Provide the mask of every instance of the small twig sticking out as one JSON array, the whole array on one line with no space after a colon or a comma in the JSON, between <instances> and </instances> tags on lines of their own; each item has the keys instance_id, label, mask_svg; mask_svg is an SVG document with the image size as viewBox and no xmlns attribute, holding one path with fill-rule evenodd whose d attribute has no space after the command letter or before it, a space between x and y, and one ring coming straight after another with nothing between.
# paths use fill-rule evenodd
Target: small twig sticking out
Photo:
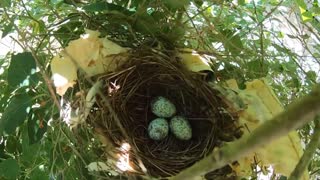
<instances>
[{"instance_id":1,"label":"small twig sticking out","mask_svg":"<svg viewBox=\"0 0 320 180\"><path fill-rule=\"evenodd\" d=\"M292 173L291 174L288 180L299 180L303 174L305 170L309 164L313 156L313 155L319 146L320 144L320 116L317 116L314 121L315 124L314 133L311 140L306 149L304 153L299 162Z\"/></svg>"},{"instance_id":2,"label":"small twig sticking out","mask_svg":"<svg viewBox=\"0 0 320 180\"><path fill-rule=\"evenodd\" d=\"M169 179L171 180L190 179L194 179L207 173L208 172L215 170L235 161L248 154L253 152L262 145L270 143L273 140L285 135L308 122L313 119L320 113L320 85L318 84L315 88L310 94L305 96L290 104L285 111L276 116L272 119L266 122L256 129L250 134L242 137L238 140L226 145L219 149L215 149L212 153L194 165L181 172L177 175Z\"/></svg>"}]
</instances>

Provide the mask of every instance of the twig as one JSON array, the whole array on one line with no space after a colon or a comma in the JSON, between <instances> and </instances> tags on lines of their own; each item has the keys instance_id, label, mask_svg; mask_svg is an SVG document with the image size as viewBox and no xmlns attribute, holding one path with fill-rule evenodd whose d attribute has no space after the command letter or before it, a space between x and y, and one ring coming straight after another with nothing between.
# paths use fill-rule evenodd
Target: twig
<instances>
[{"instance_id":1,"label":"twig","mask_svg":"<svg viewBox=\"0 0 320 180\"><path fill-rule=\"evenodd\" d=\"M27 42L28 42L25 38L25 36L23 32L21 31L20 30L18 26L14 24L14 20L8 15L7 10L8 9L4 8L4 12L7 16L8 20L12 23L15 29L21 37L22 41L25 43L25 47L24 48L20 43L19 45L23 47L25 51L29 50L31 53L35 61L37 67L39 68L41 76L42 76L48 89L52 99L54 103L57 107L59 109L61 109L60 104L53 88L50 78L46 75L45 70L41 65L37 55L34 49L30 46L29 46ZM18 40L17 42L19 42Z\"/></svg>"},{"instance_id":2,"label":"twig","mask_svg":"<svg viewBox=\"0 0 320 180\"><path fill-rule=\"evenodd\" d=\"M40 70L41 71L39 71L43 78L46 85L48 89L52 99L54 103L57 107L59 109L61 109L61 107L55 92L53 86L52 82L45 72L45 71L41 64L40 63L40 62L37 55L36 54L35 50L33 48L29 47L29 51L30 50L33 57L37 66Z\"/></svg>"},{"instance_id":3,"label":"twig","mask_svg":"<svg viewBox=\"0 0 320 180\"><path fill-rule=\"evenodd\" d=\"M231 163L252 152L262 145L267 144L273 140L285 135L313 119L316 115L320 113L320 85L317 85L313 91L308 95L305 96L294 102L288 106L286 111L282 112L271 120L267 121L255 130L250 134L244 136L238 140L227 145L219 149L215 149L212 154L208 156L194 165L181 172L174 177L170 178L170 180L190 179L194 179L199 176L206 174L206 173L222 167L229 163Z\"/></svg>"},{"instance_id":4,"label":"twig","mask_svg":"<svg viewBox=\"0 0 320 180\"><path fill-rule=\"evenodd\" d=\"M288 180L299 180L303 174L303 173L309 164L312 158L314 153L317 149L319 147L320 141L320 116L318 116L315 120L315 127L314 129L315 131L310 142L305 151L299 162L292 173L291 174Z\"/></svg>"}]
</instances>

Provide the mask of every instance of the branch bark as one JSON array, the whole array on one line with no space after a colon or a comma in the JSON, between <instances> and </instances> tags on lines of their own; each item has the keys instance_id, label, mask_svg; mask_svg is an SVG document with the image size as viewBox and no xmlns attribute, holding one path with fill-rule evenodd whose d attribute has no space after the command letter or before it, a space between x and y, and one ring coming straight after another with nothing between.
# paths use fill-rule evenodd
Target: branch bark
<instances>
[{"instance_id":1,"label":"branch bark","mask_svg":"<svg viewBox=\"0 0 320 180\"><path fill-rule=\"evenodd\" d=\"M314 133L311 140L306 149L304 153L299 162L290 176L288 180L299 180L303 174L305 170L309 164L313 156L313 155L319 146L320 144L320 116L319 116L314 120L315 124Z\"/></svg>"},{"instance_id":2,"label":"branch bark","mask_svg":"<svg viewBox=\"0 0 320 180\"><path fill-rule=\"evenodd\" d=\"M300 127L311 120L313 120L316 115L320 113L320 85L316 85L314 89L310 94L303 97L290 104L285 111L276 116L272 119L266 122L257 128L248 135L243 136L240 139L220 148L221 149L216 149L208 156L198 162L192 166L184 170L175 176L170 178L170 180L190 179L194 179L199 176L206 174L208 172L215 170L235 161L246 155L255 151L259 147L264 144L270 143L271 141L287 134L291 131L296 129Z\"/></svg>"}]
</instances>

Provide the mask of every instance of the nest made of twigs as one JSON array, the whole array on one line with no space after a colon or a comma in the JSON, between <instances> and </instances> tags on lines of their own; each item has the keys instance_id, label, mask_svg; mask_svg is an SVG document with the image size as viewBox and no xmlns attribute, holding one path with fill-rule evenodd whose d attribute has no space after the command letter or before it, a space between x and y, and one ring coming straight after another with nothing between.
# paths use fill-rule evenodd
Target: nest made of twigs
<instances>
[{"instance_id":1,"label":"nest made of twigs","mask_svg":"<svg viewBox=\"0 0 320 180\"><path fill-rule=\"evenodd\" d=\"M104 81L103 93L106 98L98 98L96 106L101 110L95 112L94 117L90 116L91 122L103 129L104 134L111 140L115 147L120 147L122 143L126 142L130 144L131 148L129 152L130 161L135 174L146 175L156 177L165 177L172 176L203 158L215 148L221 146L224 141L231 141L237 138L237 124L235 118L230 115L226 110L225 104L218 96L217 92L202 78L195 73L188 70L181 64L181 59L177 58L174 54L162 53L149 49L133 51L127 62L118 68L116 72L105 74L99 78ZM163 96L170 100L176 107L178 114L185 117L190 123L192 130L192 139L185 141L176 138L170 133L164 140L158 141L152 140L148 135L147 131L149 122L157 117L151 112L150 105L153 99L159 96Z\"/></svg>"}]
</instances>

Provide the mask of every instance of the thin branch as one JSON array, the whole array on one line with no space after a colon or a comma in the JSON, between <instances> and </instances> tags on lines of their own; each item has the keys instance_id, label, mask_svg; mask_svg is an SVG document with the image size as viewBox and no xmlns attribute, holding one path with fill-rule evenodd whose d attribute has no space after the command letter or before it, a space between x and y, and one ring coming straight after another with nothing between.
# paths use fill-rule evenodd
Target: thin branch
<instances>
[{"instance_id":1,"label":"thin branch","mask_svg":"<svg viewBox=\"0 0 320 180\"><path fill-rule=\"evenodd\" d=\"M316 169L318 170L314 170L314 171L310 173L310 176L314 175L316 173L320 172L320 169Z\"/></svg>"},{"instance_id":2,"label":"thin branch","mask_svg":"<svg viewBox=\"0 0 320 180\"><path fill-rule=\"evenodd\" d=\"M243 157L248 154L253 152L262 145L269 144L272 140L277 139L300 127L314 118L318 114L320 113L320 86L318 83L314 90L310 94L303 97L294 102L288 106L286 110L278 115L272 119L266 122L256 129L249 135L245 135L238 140L220 148L215 149L211 154L194 165L181 172L177 175L169 179L171 180L190 179L194 179L199 176L206 174L208 172L215 170L235 161Z\"/></svg>"},{"instance_id":3,"label":"thin branch","mask_svg":"<svg viewBox=\"0 0 320 180\"><path fill-rule=\"evenodd\" d=\"M292 173L291 174L288 180L299 180L303 174L305 170L309 164L313 156L313 155L319 146L320 144L320 116L318 116L315 120L315 127L314 129L315 131L309 144L299 162Z\"/></svg>"},{"instance_id":4,"label":"thin branch","mask_svg":"<svg viewBox=\"0 0 320 180\"><path fill-rule=\"evenodd\" d=\"M24 50L26 51L27 50L31 51L31 53L35 61L37 67L39 68L41 76L42 76L48 89L52 99L55 104L58 108L59 109L61 109L60 104L58 101L58 99L52 85L52 82L48 76L46 75L45 70L41 65L37 55L35 51L32 47L28 45L25 35L19 28L16 24L15 26L14 20L8 15L7 10L8 9L4 8L4 12L6 15L8 19L13 25L13 26L17 32L21 37L22 40L25 44ZM18 40L17 42L19 42ZM21 44L20 45L21 47Z\"/></svg>"}]
</instances>

